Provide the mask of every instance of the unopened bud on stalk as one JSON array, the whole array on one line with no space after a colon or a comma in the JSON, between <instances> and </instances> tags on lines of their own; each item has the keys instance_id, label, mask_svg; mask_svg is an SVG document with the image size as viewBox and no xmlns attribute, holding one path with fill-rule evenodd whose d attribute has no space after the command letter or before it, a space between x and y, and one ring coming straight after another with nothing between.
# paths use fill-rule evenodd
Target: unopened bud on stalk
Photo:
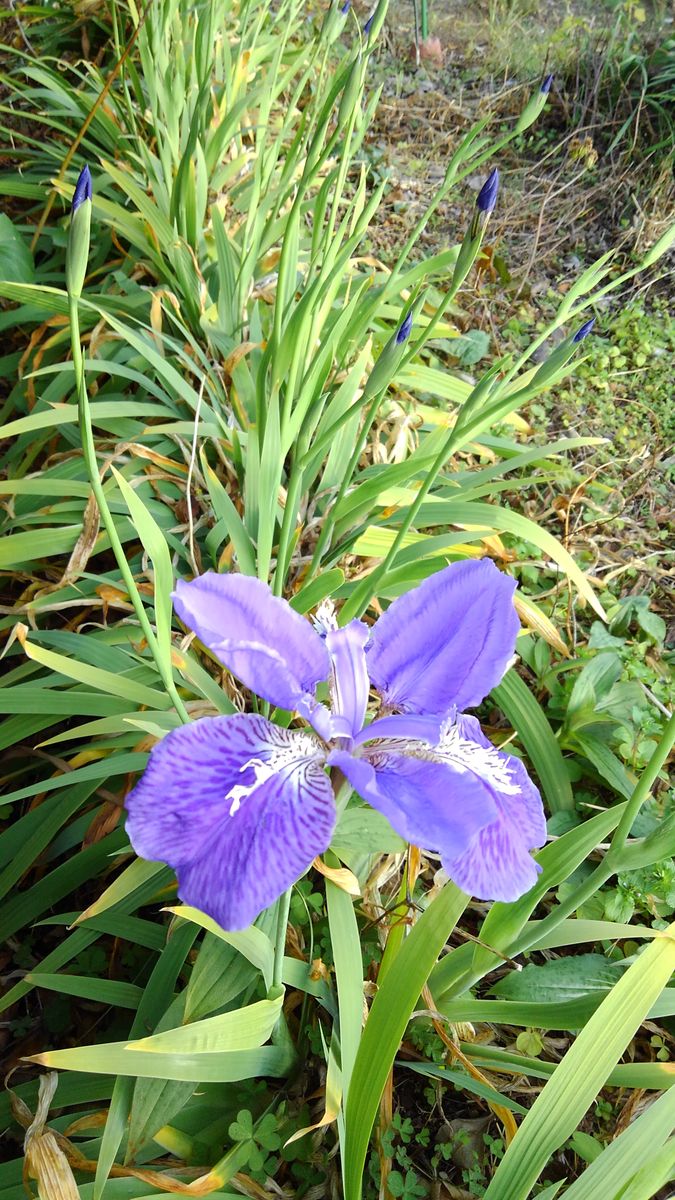
<instances>
[{"instance_id":1,"label":"unopened bud on stalk","mask_svg":"<svg viewBox=\"0 0 675 1200\"><path fill-rule=\"evenodd\" d=\"M83 287L89 253L92 200L92 183L89 169L86 164L78 177L73 196L68 243L66 257L66 287L70 297L79 298Z\"/></svg>"},{"instance_id":2,"label":"unopened bud on stalk","mask_svg":"<svg viewBox=\"0 0 675 1200\"><path fill-rule=\"evenodd\" d=\"M572 341L575 344L582 342L588 335L591 331L595 323L595 316L586 321L573 336Z\"/></svg>"},{"instance_id":3,"label":"unopened bud on stalk","mask_svg":"<svg viewBox=\"0 0 675 1200\"><path fill-rule=\"evenodd\" d=\"M547 74L543 80L538 90L531 96L521 114L515 127L515 133L521 133L531 126L540 114L545 106L551 87L554 78L553 74Z\"/></svg>"},{"instance_id":4,"label":"unopened bud on stalk","mask_svg":"<svg viewBox=\"0 0 675 1200\"><path fill-rule=\"evenodd\" d=\"M331 0L331 3L326 12L319 36L320 40L328 45L332 44L339 35L344 25L344 21L349 11L351 4L351 0L346 0L341 6L339 0Z\"/></svg>"},{"instance_id":5,"label":"unopened bud on stalk","mask_svg":"<svg viewBox=\"0 0 675 1200\"><path fill-rule=\"evenodd\" d=\"M389 339L383 348L366 382L361 401L372 399L389 385L403 357L405 346L412 329L415 311L419 311L422 301L418 301L410 308L397 330Z\"/></svg>"},{"instance_id":6,"label":"unopened bud on stalk","mask_svg":"<svg viewBox=\"0 0 675 1200\"><path fill-rule=\"evenodd\" d=\"M477 197L476 206L479 211L488 215L494 210L496 203L499 186L499 173L497 168L495 167L483 185Z\"/></svg>"},{"instance_id":7,"label":"unopened bud on stalk","mask_svg":"<svg viewBox=\"0 0 675 1200\"><path fill-rule=\"evenodd\" d=\"M452 289L455 293L466 277L478 254L484 235L488 220L495 207L499 188L499 171L495 167L482 186L478 195L474 215L460 247L452 278Z\"/></svg>"},{"instance_id":8,"label":"unopened bud on stalk","mask_svg":"<svg viewBox=\"0 0 675 1200\"><path fill-rule=\"evenodd\" d=\"M564 338L540 366L527 386L526 390L533 393L552 380L571 358L576 348L590 333L595 323L595 318L590 318L575 333Z\"/></svg>"},{"instance_id":9,"label":"unopened bud on stalk","mask_svg":"<svg viewBox=\"0 0 675 1200\"><path fill-rule=\"evenodd\" d=\"M386 16L389 0L378 0L378 2L369 16L364 26L363 33L368 37L368 47L371 49L380 31Z\"/></svg>"},{"instance_id":10,"label":"unopened bud on stalk","mask_svg":"<svg viewBox=\"0 0 675 1200\"><path fill-rule=\"evenodd\" d=\"M395 340L397 345L402 345L409 337L412 329L413 319L412 309L407 314L397 332Z\"/></svg>"}]
</instances>

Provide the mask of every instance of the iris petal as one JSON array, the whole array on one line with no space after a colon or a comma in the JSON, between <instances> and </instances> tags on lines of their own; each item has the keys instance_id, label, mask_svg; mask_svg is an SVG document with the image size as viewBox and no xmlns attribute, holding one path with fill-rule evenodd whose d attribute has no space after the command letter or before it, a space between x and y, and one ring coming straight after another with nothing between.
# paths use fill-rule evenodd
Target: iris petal
<instances>
[{"instance_id":1,"label":"iris petal","mask_svg":"<svg viewBox=\"0 0 675 1200\"><path fill-rule=\"evenodd\" d=\"M513 654L519 623L513 603L515 581L500 572L489 559L453 564L427 579L418 587L395 600L375 624L367 653L367 663L371 681L387 707L420 714L446 714L455 706L459 710L477 705L501 679Z\"/></svg>"},{"instance_id":2,"label":"iris petal","mask_svg":"<svg viewBox=\"0 0 675 1200\"><path fill-rule=\"evenodd\" d=\"M423 741L432 746L436 745L440 738L443 722L441 717L429 717L418 714L403 713L377 718L361 730L355 740L356 745L379 739L399 739L403 741Z\"/></svg>"},{"instance_id":3,"label":"iris petal","mask_svg":"<svg viewBox=\"0 0 675 1200\"><path fill-rule=\"evenodd\" d=\"M478 781L465 776L441 762L398 752L394 742L361 749L359 758L344 750L333 750L327 760L330 765L339 768L357 793L387 817L395 831L407 841L453 859L466 852L478 831L496 818L496 807L492 798Z\"/></svg>"},{"instance_id":4,"label":"iris petal","mask_svg":"<svg viewBox=\"0 0 675 1200\"><path fill-rule=\"evenodd\" d=\"M324 641L330 654L333 668L332 685L332 710L335 715L344 717L350 736L355 737L363 726L368 701L369 681L366 667L365 646L370 635L369 627L359 620L353 620L343 628L329 630Z\"/></svg>"},{"instance_id":5,"label":"iris petal","mask_svg":"<svg viewBox=\"0 0 675 1200\"><path fill-rule=\"evenodd\" d=\"M135 851L146 859L166 862L177 871L180 899L207 913L226 930L244 929L305 872L316 855L329 846L335 821L335 805L330 781L324 769L321 743L311 734L281 728L258 716L240 715L229 717L205 718L171 732L153 749L144 775L127 798L127 830Z\"/></svg>"},{"instance_id":6,"label":"iris petal","mask_svg":"<svg viewBox=\"0 0 675 1200\"><path fill-rule=\"evenodd\" d=\"M455 857L444 856L443 865L456 884L468 893L484 900L515 901L533 886L541 869L529 852L543 845L546 839L546 820L540 796L520 759L497 750L485 737L476 718L462 715L447 732L436 752L440 757L470 778L480 781L495 803L498 817L475 835L466 851Z\"/></svg>"},{"instance_id":7,"label":"iris petal","mask_svg":"<svg viewBox=\"0 0 675 1200\"><path fill-rule=\"evenodd\" d=\"M209 572L190 582L178 581L173 597L177 615L243 684L265 700L285 709L309 711L312 707L314 692L318 682L327 679L330 671L330 658L324 642L307 620L294 611L286 601L272 595L268 585L257 579L233 573L223 574Z\"/></svg>"}]
</instances>

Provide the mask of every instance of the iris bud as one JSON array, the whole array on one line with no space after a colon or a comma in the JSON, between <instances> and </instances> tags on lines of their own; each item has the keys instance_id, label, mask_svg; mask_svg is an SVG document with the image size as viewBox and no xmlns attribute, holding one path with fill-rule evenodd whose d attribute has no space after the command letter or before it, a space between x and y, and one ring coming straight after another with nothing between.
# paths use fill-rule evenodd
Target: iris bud
<instances>
[{"instance_id":1,"label":"iris bud","mask_svg":"<svg viewBox=\"0 0 675 1200\"><path fill-rule=\"evenodd\" d=\"M494 210L496 203L499 186L499 173L497 168L494 168L483 185L478 195L476 205L478 210L488 215Z\"/></svg>"},{"instance_id":2,"label":"iris bud","mask_svg":"<svg viewBox=\"0 0 675 1200\"><path fill-rule=\"evenodd\" d=\"M92 200L92 183L89 168L85 165L78 178L73 196L66 260L66 287L70 296L78 299L81 294L86 272L90 242L90 231Z\"/></svg>"},{"instance_id":3,"label":"iris bud","mask_svg":"<svg viewBox=\"0 0 675 1200\"><path fill-rule=\"evenodd\" d=\"M412 310L407 314L397 332L395 340L397 345L403 344L408 338L412 329L413 319Z\"/></svg>"},{"instance_id":4,"label":"iris bud","mask_svg":"<svg viewBox=\"0 0 675 1200\"><path fill-rule=\"evenodd\" d=\"M405 344L411 333L415 309L419 310L420 306L419 302L409 310L395 333L391 335L381 352L366 382L361 401L370 399L386 388L391 381L402 359L405 349Z\"/></svg>"},{"instance_id":5,"label":"iris bud","mask_svg":"<svg viewBox=\"0 0 675 1200\"><path fill-rule=\"evenodd\" d=\"M339 0L333 0L326 12L320 32L320 40L329 45L333 43L342 30L344 24L344 20L347 15L351 4L351 0L345 0L344 4L340 5Z\"/></svg>"},{"instance_id":6,"label":"iris bud","mask_svg":"<svg viewBox=\"0 0 675 1200\"><path fill-rule=\"evenodd\" d=\"M386 16L389 0L378 0L378 2L365 23L363 33L368 37L368 47L371 49L380 31Z\"/></svg>"},{"instance_id":7,"label":"iris bud","mask_svg":"<svg viewBox=\"0 0 675 1200\"><path fill-rule=\"evenodd\" d=\"M584 323L574 335L572 341L574 344L578 344L586 338L591 331L595 323L595 316Z\"/></svg>"},{"instance_id":8,"label":"iris bud","mask_svg":"<svg viewBox=\"0 0 675 1200\"><path fill-rule=\"evenodd\" d=\"M482 186L478 195L474 215L460 247L452 278L452 288L455 293L466 277L478 254L484 235L487 222L496 204L499 185L499 171L495 167Z\"/></svg>"},{"instance_id":9,"label":"iris bud","mask_svg":"<svg viewBox=\"0 0 675 1200\"><path fill-rule=\"evenodd\" d=\"M590 332L595 323L595 318L591 318L583 324L575 334L566 336L540 366L527 387L528 391L538 390L544 384L552 380L571 358L578 344L582 342Z\"/></svg>"},{"instance_id":10,"label":"iris bud","mask_svg":"<svg viewBox=\"0 0 675 1200\"><path fill-rule=\"evenodd\" d=\"M515 127L515 133L521 133L531 126L539 115L545 106L551 87L554 78L553 74L548 74L543 80L539 89L531 96L521 114Z\"/></svg>"}]
</instances>

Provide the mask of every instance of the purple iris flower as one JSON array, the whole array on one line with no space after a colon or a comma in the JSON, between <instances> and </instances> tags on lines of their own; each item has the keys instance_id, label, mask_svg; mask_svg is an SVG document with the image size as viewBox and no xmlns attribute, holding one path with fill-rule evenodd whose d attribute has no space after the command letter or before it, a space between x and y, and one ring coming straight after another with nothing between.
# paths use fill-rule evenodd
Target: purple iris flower
<instances>
[{"instance_id":1,"label":"purple iris flower","mask_svg":"<svg viewBox=\"0 0 675 1200\"><path fill-rule=\"evenodd\" d=\"M540 92L547 96L550 91L554 77L554 73L548 73L544 78L541 84L540 88Z\"/></svg>"},{"instance_id":2,"label":"purple iris flower","mask_svg":"<svg viewBox=\"0 0 675 1200\"><path fill-rule=\"evenodd\" d=\"M501 679L513 654L519 622L512 602L515 583L488 560L452 564L393 602L372 628L357 619L339 629L332 608L321 605L313 626L255 577L210 572L189 583L179 582L173 597L178 616L244 685L272 705L301 715L305 728L285 728L255 714L208 717L174 730L154 747L146 771L127 799L127 829L134 848L143 858L166 862L177 871L180 897L231 930L245 928L304 872L331 843L337 816L332 779L341 774L359 795L385 816L405 840L439 853L449 875L464 890L483 899L515 900L534 885L539 869L529 852L545 842L546 826L540 795L519 759L497 750L484 736L476 719L461 710L477 705ZM365 723L370 689L378 694L381 706L375 720ZM326 682L329 706L317 698L317 686Z\"/></svg>"}]
</instances>

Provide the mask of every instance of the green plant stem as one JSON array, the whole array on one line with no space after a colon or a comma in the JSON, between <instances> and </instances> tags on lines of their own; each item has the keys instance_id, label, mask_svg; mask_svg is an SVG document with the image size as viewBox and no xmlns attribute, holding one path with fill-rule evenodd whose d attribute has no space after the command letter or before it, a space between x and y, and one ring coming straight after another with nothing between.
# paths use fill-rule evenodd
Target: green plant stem
<instances>
[{"instance_id":1,"label":"green plant stem","mask_svg":"<svg viewBox=\"0 0 675 1200\"><path fill-rule=\"evenodd\" d=\"M171 672L171 665L163 662L154 632L150 623L114 523L101 482L96 455L88 396L85 381L80 335L78 303L75 297L69 296L69 311L72 355L77 389L79 425L83 455L93 493L120 572L146 641L164 685L183 723L189 722L189 717L182 700L177 691Z\"/></svg>"},{"instance_id":2,"label":"green plant stem","mask_svg":"<svg viewBox=\"0 0 675 1200\"><path fill-rule=\"evenodd\" d=\"M276 937L275 941L272 984L272 988L278 988L283 986L283 970L286 936L292 891L290 887L280 898L278 904L278 913Z\"/></svg>"}]
</instances>

